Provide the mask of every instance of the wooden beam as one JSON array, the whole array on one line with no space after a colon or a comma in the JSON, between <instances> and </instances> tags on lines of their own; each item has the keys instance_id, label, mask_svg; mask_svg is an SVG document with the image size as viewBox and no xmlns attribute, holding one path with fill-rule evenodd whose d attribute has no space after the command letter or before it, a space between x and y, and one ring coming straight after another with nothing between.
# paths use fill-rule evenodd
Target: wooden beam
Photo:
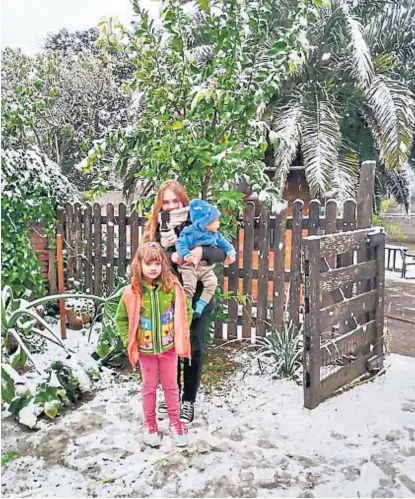
<instances>
[{"instance_id":1,"label":"wooden beam","mask_svg":"<svg viewBox=\"0 0 415 499\"><path fill-rule=\"evenodd\" d=\"M370 291L335 304L321 309L320 332L331 331L333 326L335 326L341 319L350 314L355 317L358 317L362 314L375 310L378 293L376 289Z\"/></svg>"},{"instance_id":2,"label":"wooden beam","mask_svg":"<svg viewBox=\"0 0 415 499\"><path fill-rule=\"evenodd\" d=\"M331 375L323 380L321 384L321 400L325 399L334 393L339 389L364 375L367 371L367 356L362 356L350 364L341 368Z\"/></svg>"},{"instance_id":3,"label":"wooden beam","mask_svg":"<svg viewBox=\"0 0 415 499\"><path fill-rule=\"evenodd\" d=\"M375 341L376 327L376 320L371 321L358 327L352 331L333 340L327 342L321 346L321 356L322 360L321 365L327 365L335 363L336 360L340 359L344 356L353 355L357 356L369 349L370 345L373 345Z\"/></svg>"},{"instance_id":4,"label":"wooden beam","mask_svg":"<svg viewBox=\"0 0 415 499\"><path fill-rule=\"evenodd\" d=\"M365 161L361 164L360 173L359 185L357 197L357 227L358 229L370 227L372 223L373 205L374 187L376 163L375 161Z\"/></svg>"},{"instance_id":5,"label":"wooden beam","mask_svg":"<svg viewBox=\"0 0 415 499\"><path fill-rule=\"evenodd\" d=\"M377 265L376 260L371 260L373 261L364 262L349 266L330 270L321 274L320 279L321 292L326 293L337 290L343 286L350 285L363 279L369 279L377 276Z\"/></svg>"},{"instance_id":6,"label":"wooden beam","mask_svg":"<svg viewBox=\"0 0 415 499\"><path fill-rule=\"evenodd\" d=\"M366 248L369 229L363 229L355 231L331 234L320 236L309 236L304 239L304 246L307 253L307 249L308 241L318 238L320 239L320 249L322 257L329 257L334 255L341 254L351 251L355 251L362 248Z\"/></svg>"}]
</instances>

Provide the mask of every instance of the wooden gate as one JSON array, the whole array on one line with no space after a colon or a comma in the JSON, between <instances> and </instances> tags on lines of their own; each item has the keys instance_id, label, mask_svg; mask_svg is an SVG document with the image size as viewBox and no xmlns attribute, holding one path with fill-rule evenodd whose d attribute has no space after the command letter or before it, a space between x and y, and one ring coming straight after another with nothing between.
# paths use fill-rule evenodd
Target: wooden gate
<instances>
[{"instance_id":1,"label":"wooden gate","mask_svg":"<svg viewBox=\"0 0 415 499\"><path fill-rule=\"evenodd\" d=\"M305 294L304 355L304 404L306 408L312 409L339 389L365 374L381 369L383 365L384 284L385 234L379 229L361 229L348 232L307 237L303 239L304 268L306 288Z\"/></svg>"}]
</instances>

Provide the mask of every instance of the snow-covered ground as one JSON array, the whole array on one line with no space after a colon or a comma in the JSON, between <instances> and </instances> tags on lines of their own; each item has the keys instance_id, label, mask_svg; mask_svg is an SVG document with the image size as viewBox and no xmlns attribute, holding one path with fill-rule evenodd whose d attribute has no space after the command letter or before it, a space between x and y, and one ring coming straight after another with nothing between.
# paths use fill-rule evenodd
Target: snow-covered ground
<instances>
[{"instance_id":1,"label":"snow-covered ground","mask_svg":"<svg viewBox=\"0 0 415 499\"><path fill-rule=\"evenodd\" d=\"M415 359L391 354L387 361L388 367L385 375L326 401L311 412L302 406L302 388L293 381L281 381L237 372L213 395L201 394L197 409L197 417L189 433L191 445L184 451L176 452L167 433L167 421L161 422L160 428L165 434L160 450L145 448L141 442L141 413L138 376L126 376L116 372L105 371L98 390L92 399L52 423L43 423L37 432L24 430L8 417L2 420L2 454L14 450L22 456L2 469L2 497L410 497L415 496ZM85 353L91 348L78 332L69 331L71 344L78 343L78 348Z\"/></svg>"}]
</instances>

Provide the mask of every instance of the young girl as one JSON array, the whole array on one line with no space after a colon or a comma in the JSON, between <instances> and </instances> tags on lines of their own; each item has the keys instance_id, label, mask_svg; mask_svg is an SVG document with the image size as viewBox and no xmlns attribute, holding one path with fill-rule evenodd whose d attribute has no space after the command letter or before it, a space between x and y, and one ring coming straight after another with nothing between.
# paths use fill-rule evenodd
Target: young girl
<instances>
[{"instance_id":1,"label":"young girl","mask_svg":"<svg viewBox=\"0 0 415 499\"><path fill-rule=\"evenodd\" d=\"M153 447L160 446L160 437L157 426L156 413L156 393L160 378L165 397L170 426L170 432L176 446L187 446L187 429L179 417L180 412L179 391L177 380L178 356L190 359L190 336L191 308L187 301L182 287L172 271L162 248L158 243L150 242L139 246L132 264L131 273L131 283L124 292L116 313L116 322L122 338L127 349L131 365L134 370L139 362L142 374L142 402L144 417L144 443Z\"/></svg>"}]
</instances>

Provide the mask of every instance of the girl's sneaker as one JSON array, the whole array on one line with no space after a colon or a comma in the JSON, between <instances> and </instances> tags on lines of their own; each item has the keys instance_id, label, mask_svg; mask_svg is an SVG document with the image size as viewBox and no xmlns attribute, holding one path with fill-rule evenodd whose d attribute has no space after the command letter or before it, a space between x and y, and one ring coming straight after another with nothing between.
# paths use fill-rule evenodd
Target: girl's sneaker
<instances>
[{"instance_id":1,"label":"girl's sneaker","mask_svg":"<svg viewBox=\"0 0 415 499\"><path fill-rule=\"evenodd\" d=\"M187 428L179 419L175 424L171 424L169 428L169 431L172 436L173 442L175 446L180 447L184 447L188 445L188 441Z\"/></svg>"},{"instance_id":2,"label":"girl's sneaker","mask_svg":"<svg viewBox=\"0 0 415 499\"><path fill-rule=\"evenodd\" d=\"M194 419L194 405L192 402L188 401L184 401L181 406L180 411L180 421L188 425L192 423Z\"/></svg>"},{"instance_id":3,"label":"girl's sneaker","mask_svg":"<svg viewBox=\"0 0 415 499\"><path fill-rule=\"evenodd\" d=\"M151 447L159 447L161 443L161 439L158 430L157 426L154 422L154 424L146 424L144 425L143 436L143 443Z\"/></svg>"}]
</instances>

